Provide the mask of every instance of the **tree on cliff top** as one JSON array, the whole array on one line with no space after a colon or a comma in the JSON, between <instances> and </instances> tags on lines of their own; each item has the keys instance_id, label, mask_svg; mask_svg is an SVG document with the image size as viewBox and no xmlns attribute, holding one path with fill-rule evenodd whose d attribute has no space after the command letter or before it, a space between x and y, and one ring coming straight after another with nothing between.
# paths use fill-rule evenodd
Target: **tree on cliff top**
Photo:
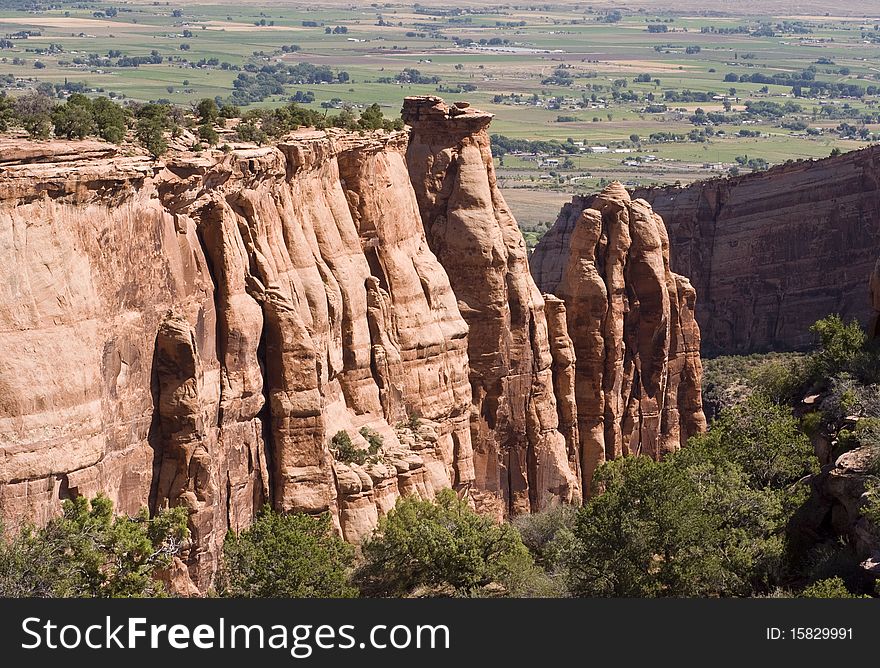
<instances>
[{"instance_id":1,"label":"tree on cliff top","mask_svg":"<svg viewBox=\"0 0 880 668\"><path fill-rule=\"evenodd\" d=\"M91 134L95 131L95 124L92 109L91 99L80 93L75 93L70 96L65 104L56 106L52 112L52 119L56 136L61 136L71 139L82 139Z\"/></svg>"},{"instance_id":2,"label":"tree on cliff top","mask_svg":"<svg viewBox=\"0 0 880 668\"><path fill-rule=\"evenodd\" d=\"M168 145L164 135L165 131L173 129L174 123L171 117L169 105L161 104L144 104L136 112L137 123L136 128L137 138L154 157L159 157L167 151Z\"/></svg>"},{"instance_id":3,"label":"tree on cliff top","mask_svg":"<svg viewBox=\"0 0 880 668\"><path fill-rule=\"evenodd\" d=\"M265 506L254 524L240 533L228 532L224 546L222 565L218 580L217 591L221 596L243 598L343 598L356 596L358 591L349 584L348 573L354 562L354 549L333 533L328 514L317 518L300 513L278 513Z\"/></svg>"},{"instance_id":4,"label":"tree on cliff top","mask_svg":"<svg viewBox=\"0 0 880 668\"><path fill-rule=\"evenodd\" d=\"M53 100L46 95L38 92L32 92L17 98L14 103L15 114L21 125L32 138L45 139L49 137L52 131L52 112L54 105Z\"/></svg>"},{"instance_id":5,"label":"tree on cliff top","mask_svg":"<svg viewBox=\"0 0 880 668\"><path fill-rule=\"evenodd\" d=\"M214 124L220 117L220 110L215 100L208 98L203 98L196 106L196 114L197 112L201 124Z\"/></svg>"},{"instance_id":6,"label":"tree on cliff top","mask_svg":"<svg viewBox=\"0 0 880 668\"><path fill-rule=\"evenodd\" d=\"M5 132L9 127L14 119L14 111L12 102L5 92L0 92L0 132Z\"/></svg>"},{"instance_id":7,"label":"tree on cliff top","mask_svg":"<svg viewBox=\"0 0 880 668\"><path fill-rule=\"evenodd\" d=\"M92 100L91 109L97 133L101 138L112 143L119 143L124 139L127 127L127 113L120 105L105 97L99 97Z\"/></svg>"},{"instance_id":8,"label":"tree on cliff top","mask_svg":"<svg viewBox=\"0 0 880 668\"><path fill-rule=\"evenodd\" d=\"M170 565L173 556L180 552L188 536L186 511L182 508L164 510L151 519L145 509L135 517L114 516L112 503L107 497L100 495L90 501L84 497L64 501L62 516L51 521L43 528L25 527L15 536L0 541L0 597L88 597L105 598L163 596L163 584L156 578L157 571Z\"/></svg>"},{"instance_id":9,"label":"tree on cliff top","mask_svg":"<svg viewBox=\"0 0 880 668\"><path fill-rule=\"evenodd\" d=\"M381 129L388 130L398 130L403 129L403 121L399 118L392 120L386 119L383 114L379 105L374 103L363 110L360 115L358 125L361 129L370 130L377 130Z\"/></svg>"}]
</instances>

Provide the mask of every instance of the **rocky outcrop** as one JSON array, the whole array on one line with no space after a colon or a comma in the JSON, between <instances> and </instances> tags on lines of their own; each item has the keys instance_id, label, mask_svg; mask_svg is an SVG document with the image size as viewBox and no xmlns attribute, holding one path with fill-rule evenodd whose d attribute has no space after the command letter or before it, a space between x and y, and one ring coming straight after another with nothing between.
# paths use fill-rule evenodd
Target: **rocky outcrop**
<instances>
[{"instance_id":1,"label":"rocky outcrop","mask_svg":"<svg viewBox=\"0 0 880 668\"><path fill-rule=\"evenodd\" d=\"M469 351L473 400L471 424L477 488L493 494L495 499L480 498L484 506L500 499L502 512L523 512L574 500L590 490L593 471L603 460L640 452L656 457L680 447L690 435L705 428L700 396L699 330L693 318L694 291L687 280L669 270L669 247L665 226L644 201L633 202L619 183L600 194L595 208L583 211L574 227L561 278L547 304L529 274L525 242L497 186L487 130L492 115L462 105L449 107L437 97L406 99L402 118L412 129L407 155L408 166L424 221L428 242L448 273L462 313L470 328Z\"/></svg>"},{"instance_id":2,"label":"rocky outcrop","mask_svg":"<svg viewBox=\"0 0 880 668\"><path fill-rule=\"evenodd\" d=\"M411 132L353 134L337 130L297 132L274 146L234 145L229 153L173 151L160 162L96 142L21 143L0 167L0 336L0 519L12 530L22 521L42 523L58 513L62 499L106 493L123 514L175 505L187 508L192 539L188 553L165 575L181 593L204 592L213 580L225 533L247 527L265 502L280 510L330 514L337 532L355 544L365 539L402 494L431 498L439 488L453 487L481 510L501 517L581 500L600 457L672 451L703 423L699 400L699 335L692 316L694 293L687 281L669 272L663 224L646 205L609 190L601 210L587 211L558 297L541 295L530 275L524 241L496 185L486 128L492 116L433 98L411 98L403 109ZM365 457L344 453L342 432Z\"/></svg>"},{"instance_id":3,"label":"rocky outcrop","mask_svg":"<svg viewBox=\"0 0 880 668\"><path fill-rule=\"evenodd\" d=\"M623 186L614 182L592 201L592 207L582 211L571 232L567 258L555 293L566 303L568 329L575 353L575 390L583 488L590 491L593 473L602 462L635 453L658 458L683 446L688 437L705 429L700 396L699 330L693 318L694 291L687 279L669 271L669 246L664 223L644 200L631 200Z\"/></svg>"},{"instance_id":4,"label":"rocky outcrop","mask_svg":"<svg viewBox=\"0 0 880 668\"><path fill-rule=\"evenodd\" d=\"M402 117L411 130L406 160L425 226L428 243L446 269L462 314L470 328L468 349L473 402L471 409L471 437L474 444L476 499L479 507L503 515L525 512L580 498L579 482L569 468L565 438L560 432L551 366L552 361L543 299L530 275L524 239L497 186L487 128L493 116L461 104L450 107L437 97L406 98Z\"/></svg>"},{"instance_id":5,"label":"rocky outcrop","mask_svg":"<svg viewBox=\"0 0 880 668\"><path fill-rule=\"evenodd\" d=\"M634 190L633 196L645 199L664 220L670 232L672 270L689 277L699 296L696 315L702 329L704 354L743 353L773 349L795 349L811 344L809 325L832 312L869 323L872 310L863 290L880 250L880 148L874 147L817 161L792 162L764 172L699 182L686 186ZM576 197L561 212L554 227L545 235L530 259L533 275L541 290L554 292L562 274L572 231L581 211L590 206L591 197Z\"/></svg>"},{"instance_id":6,"label":"rocky outcrop","mask_svg":"<svg viewBox=\"0 0 880 668\"><path fill-rule=\"evenodd\" d=\"M840 549L842 540L861 567L855 571L852 585L872 591L876 580L880 574L880 549L878 527L862 512L879 482L876 475L877 455L875 446L867 445L845 452L831 462L823 465L820 472L809 477L810 495L805 503L800 506L791 519L788 528L793 549L802 552L824 543L831 551Z\"/></svg>"},{"instance_id":7,"label":"rocky outcrop","mask_svg":"<svg viewBox=\"0 0 880 668\"><path fill-rule=\"evenodd\" d=\"M183 505L188 509L193 546L187 559L188 577L201 590L210 582L225 532L247 526L265 500L280 509L331 513L342 535L357 543L404 492L430 498L439 487L469 488L475 478L468 415L471 402L467 355L467 331L445 273L426 243L404 159L405 135L302 132L273 148L238 147L228 155L175 154L160 165L143 157L102 159L91 148L84 157L52 144L28 146L20 163L7 165L0 180L0 243L5 257L0 298L0 450L0 513L8 525L28 519L42 523L58 511L62 498L107 493L121 512L133 513L143 506ZM366 446L361 429L373 430L384 441L380 452L364 465L335 461L329 445L336 432L346 431L357 446Z\"/></svg>"}]
</instances>

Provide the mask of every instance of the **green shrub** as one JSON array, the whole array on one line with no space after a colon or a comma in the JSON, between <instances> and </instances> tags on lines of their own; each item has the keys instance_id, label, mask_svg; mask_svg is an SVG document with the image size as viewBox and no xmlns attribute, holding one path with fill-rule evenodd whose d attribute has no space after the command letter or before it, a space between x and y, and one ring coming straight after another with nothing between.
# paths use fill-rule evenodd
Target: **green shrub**
<instances>
[{"instance_id":1,"label":"green shrub","mask_svg":"<svg viewBox=\"0 0 880 668\"><path fill-rule=\"evenodd\" d=\"M237 126L236 132L239 140L243 142L255 143L260 146L267 141L268 136L254 120L250 119L244 120Z\"/></svg>"},{"instance_id":2,"label":"green shrub","mask_svg":"<svg viewBox=\"0 0 880 668\"><path fill-rule=\"evenodd\" d=\"M96 128L92 111L92 101L84 95L75 93L70 96L65 104L56 106L52 112L52 120L56 136L61 136L71 139L82 139L95 132Z\"/></svg>"},{"instance_id":3,"label":"green shrub","mask_svg":"<svg viewBox=\"0 0 880 668\"><path fill-rule=\"evenodd\" d=\"M752 394L760 392L775 402L785 402L800 398L800 394L809 384L806 356L799 353L768 353L743 356L724 356L703 359L703 403L710 420L722 410L743 401Z\"/></svg>"},{"instance_id":4,"label":"green shrub","mask_svg":"<svg viewBox=\"0 0 880 668\"><path fill-rule=\"evenodd\" d=\"M711 448L716 448L730 461L740 466L749 479L749 484L756 489L767 487L778 489L785 488L803 477L818 470L818 463L808 437L800 431L797 419L793 417L788 407L776 404L761 394L755 394L744 402L722 412L709 431L692 440L691 445L701 443Z\"/></svg>"},{"instance_id":5,"label":"green shrub","mask_svg":"<svg viewBox=\"0 0 880 668\"><path fill-rule=\"evenodd\" d=\"M162 511L151 519L145 510L133 518L113 515L112 501L100 495L90 501L83 496L63 502L63 514L40 529L28 526L11 538L0 541L0 597L91 597L102 598L162 596L165 592L162 583L156 579L157 572L170 565L173 556L180 552L188 536L186 510L180 507Z\"/></svg>"},{"instance_id":6,"label":"green shrub","mask_svg":"<svg viewBox=\"0 0 880 668\"><path fill-rule=\"evenodd\" d=\"M216 122L220 117L220 110L215 100L208 98L204 98L197 103L196 110L201 124L206 124L210 125Z\"/></svg>"},{"instance_id":7,"label":"green shrub","mask_svg":"<svg viewBox=\"0 0 880 668\"><path fill-rule=\"evenodd\" d=\"M217 144L219 140L219 135L210 123L204 123L199 128L199 137L206 142L209 146L213 146Z\"/></svg>"},{"instance_id":8,"label":"green shrub","mask_svg":"<svg viewBox=\"0 0 880 668\"><path fill-rule=\"evenodd\" d=\"M4 92L0 92L0 132L6 132L15 119L14 107L12 99Z\"/></svg>"},{"instance_id":9,"label":"green shrub","mask_svg":"<svg viewBox=\"0 0 880 668\"><path fill-rule=\"evenodd\" d=\"M359 431L360 435L366 439L369 445L367 453L372 456L377 455L382 448L383 444L383 440L380 434L373 430L363 426Z\"/></svg>"},{"instance_id":10,"label":"green shrub","mask_svg":"<svg viewBox=\"0 0 880 668\"><path fill-rule=\"evenodd\" d=\"M445 489L440 492L434 501L424 501L414 497L399 498L393 511L381 519L375 535L363 545L364 563L357 571L355 578L363 594L374 596L444 595L463 596L521 593L533 576L539 575L516 529L474 512L465 500L459 499L453 490Z\"/></svg>"},{"instance_id":11,"label":"green shrub","mask_svg":"<svg viewBox=\"0 0 880 668\"><path fill-rule=\"evenodd\" d=\"M811 326L810 331L817 335L819 340L819 349L812 357L814 372L817 376L829 377L849 368L862 351L866 341L865 334L857 321L853 320L846 324L839 315L834 314L816 322Z\"/></svg>"},{"instance_id":12,"label":"green shrub","mask_svg":"<svg viewBox=\"0 0 880 668\"><path fill-rule=\"evenodd\" d=\"M654 597L665 596L747 596L770 591L781 576L785 546L780 534L786 517L775 492L750 488L748 477L738 465L725 459L720 449L707 444L687 447L660 463L644 457L631 457L606 463L597 471L596 480L606 491L592 498L578 513L572 545L565 556L569 590L576 596Z\"/></svg>"},{"instance_id":13,"label":"green shrub","mask_svg":"<svg viewBox=\"0 0 880 668\"><path fill-rule=\"evenodd\" d=\"M867 596L861 596L851 593L847 588L842 578L838 577L833 577L816 582L803 590L799 595L800 598L815 598L828 599L836 598L848 599L871 598Z\"/></svg>"},{"instance_id":14,"label":"green shrub","mask_svg":"<svg viewBox=\"0 0 880 668\"><path fill-rule=\"evenodd\" d=\"M20 124L32 138L45 139L49 137L52 131L52 112L54 108L54 101L46 95L38 92L33 92L16 98L13 104L15 116Z\"/></svg>"},{"instance_id":15,"label":"green shrub","mask_svg":"<svg viewBox=\"0 0 880 668\"><path fill-rule=\"evenodd\" d=\"M225 541L217 591L220 596L242 598L343 598L356 596L358 591L349 584L349 570L354 562L354 548L333 533L328 514L317 518L300 513L283 514L264 507L253 526L239 533L229 532Z\"/></svg>"},{"instance_id":16,"label":"green shrub","mask_svg":"<svg viewBox=\"0 0 880 668\"><path fill-rule=\"evenodd\" d=\"M825 427L822 413L819 411L810 411L802 416L800 428L806 435L811 436L823 433Z\"/></svg>"},{"instance_id":17,"label":"green shrub","mask_svg":"<svg viewBox=\"0 0 880 668\"><path fill-rule=\"evenodd\" d=\"M355 446L347 432L341 430L335 434L331 440L330 449L337 461L350 464L352 463L362 465L366 462L367 456L367 452Z\"/></svg>"},{"instance_id":18,"label":"green shrub","mask_svg":"<svg viewBox=\"0 0 880 668\"><path fill-rule=\"evenodd\" d=\"M554 570L561 562L561 557L571 544L577 513L577 508L570 506L560 506L544 511L516 516L512 521L513 526L519 531L522 541L532 555L537 564L548 570Z\"/></svg>"},{"instance_id":19,"label":"green shrub","mask_svg":"<svg viewBox=\"0 0 880 668\"><path fill-rule=\"evenodd\" d=\"M125 137L127 126L127 115L125 111L120 105L105 97L98 97L93 100L91 108L93 118L98 136L111 143L120 143Z\"/></svg>"},{"instance_id":20,"label":"green shrub","mask_svg":"<svg viewBox=\"0 0 880 668\"><path fill-rule=\"evenodd\" d=\"M862 515L874 524L876 532L880 533L880 482L873 480L867 485L865 502L859 511ZM877 467L876 461L873 468Z\"/></svg>"}]
</instances>

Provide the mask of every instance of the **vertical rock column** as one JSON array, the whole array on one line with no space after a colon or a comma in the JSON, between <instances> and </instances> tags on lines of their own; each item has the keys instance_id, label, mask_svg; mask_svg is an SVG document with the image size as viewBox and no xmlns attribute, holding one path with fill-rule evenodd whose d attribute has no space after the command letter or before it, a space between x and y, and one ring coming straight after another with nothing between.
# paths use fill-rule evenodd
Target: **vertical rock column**
<instances>
[{"instance_id":1,"label":"vertical rock column","mask_svg":"<svg viewBox=\"0 0 880 668\"><path fill-rule=\"evenodd\" d=\"M190 577L203 587L210 579L212 562L216 561L226 524L217 503L219 495L214 463L217 437L216 429L209 429L205 417L206 403L202 397L203 372L192 329L185 318L169 313L157 332L154 370L158 394L158 472L155 495L155 507L183 506L187 509L192 548L188 561L191 565Z\"/></svg>"},{"instance_id":2,"label":"vertical rock column","mask_svg":"<svg viewBox=\"0 0 880 668\"><path fill-rule=\"evenodd\" d=\"M493 115L467 108L463 103L450 107L437 97L406 98L402 116L411 129L406 159L430 247L447 271L463 317L469 325L468 351L472 392L471 429L476 477L474 497L480 509L502 515L533 511L561 502L571 502L578 497L578 482L569 469L565 439L559 431L551 367L552 363L543 300L529 273L525 242L496 184L487 128Z\"/></svg>"},{"instance_id":3,"label":"vertical rock column","mask_svg":"<svg viewBox=\"0 0 880 668\"><path fill-rule=\"evenodd\" d=\"M565 301L568 313L568 329L576 355L575 389L584 491L590 493L595 469L604 461L626 455L642 454L657 458L684 445L689 436L705 429L700 394L699 330L693 318L695 293L688 280L669 271L669 243L664 223L644 200L632 200L621 184L613 183L594 199L590 208L583 210L572 230L568 255L556 294Z\"/></svg>"},{"instance_id":4,"label":"vertical rock column","mask_svg":"<svg viewBox=\"0 0 880 668\"><path fill-rule=\"evenodd\" d=\"M544 295L546 316L547 320L551 353L553 361L552 370L560 431L565 439L570 471L579 485L582 477L581 453L576 396L576 356L573 342L568 333L567 315L564 301L552 295ZM576 504L579 499L572 499Z\"/></svg>"}]
</instances>

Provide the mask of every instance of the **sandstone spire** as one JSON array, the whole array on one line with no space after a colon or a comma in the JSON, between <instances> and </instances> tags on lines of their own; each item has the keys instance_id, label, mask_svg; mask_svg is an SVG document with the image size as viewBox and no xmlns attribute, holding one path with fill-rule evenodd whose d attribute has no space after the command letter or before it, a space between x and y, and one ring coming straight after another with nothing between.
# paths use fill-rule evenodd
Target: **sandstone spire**
<instances>
[{"instance_id":1,"label":"sandstone spire","mask_svg":"<svg viewBox=\"0 0 880 668\"><path fill-rule=\"evenodd\" d=\"M590 490L594 471L601 462L625 455L645 454L656 458L681 447L689 436L705 428L700 397L699 331L693 319L694 292L687 280L670 272L668 239L662 219L642 200L632 200L619 182L607 186L581 213L572 230L568 254L556 293L566 304L568 329L576 356L575 388L584 490Z\"/></svg>"},{"instance_id":2,"label":"sandstone spire","mask_svg":"<svg viewBox=\"0 0 880 668\"><path fill-rule=\"evenodd\" d=\"M543 300L529 272L526 247L520 231L497 185L487 129L493 115L459 104L449 107L438 97L410 97L404 101L403 120L412 128L407 151L407 164L424 223L428 243L447 272L460 309L470 328L468 349L473 400L471 415L478 506L497 508L499 514L527 512L580 498L579 482L569 470L565 439L559 430L551 367L552 362Z\"/></svg>"}]
</instances>

